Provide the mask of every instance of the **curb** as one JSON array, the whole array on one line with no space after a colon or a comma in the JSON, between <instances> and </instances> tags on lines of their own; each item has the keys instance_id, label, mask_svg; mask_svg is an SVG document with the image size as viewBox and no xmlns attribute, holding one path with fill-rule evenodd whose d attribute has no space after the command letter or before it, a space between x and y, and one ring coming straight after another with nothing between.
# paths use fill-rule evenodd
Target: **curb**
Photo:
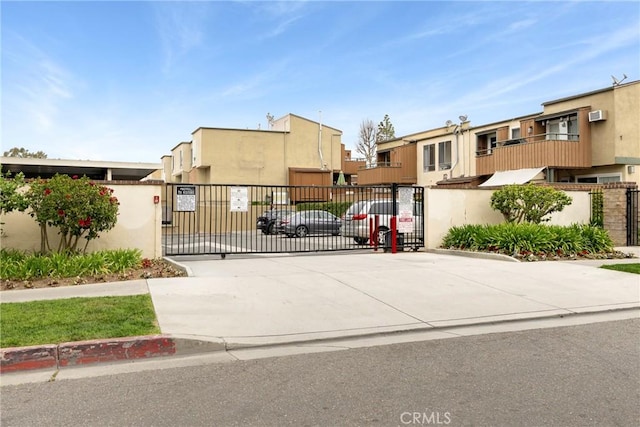
<instances>
[{"instance_id":1,"label":"curb","mask_svg":"<svg viewBox=\"0 0 640 427\"><path fill-rule=\"evenodd\" d=\"M314 338L278 343L264 344L217 341L206 341L162 335L144 336L62 343L58 345L52 344L0 349L0 373L6 373L44 369L58 369L77 366L170 356L200 354L212 352L262 348L275 348L290 345L304 345L358 339L447 330L476 326L496 325L526 321L555 319L585 316L596 314L632 311L640 311L640 306L632 306L589 312L580 312L546 315L529 318L480 321L466 324L435 326L405 330L366 333L362 334L336 337Z\"/></svg>"},{"instance_id":2,"label":"curb","mask_svg":"<svg viewBox=\"0 0 640 427\"><path fill-rule=\"evenodd\" d=\"M158 357L198 353L225 350L225 344L177 338L165 335L144 336L108 339L104 339L31 346L0 349L0 373L4 373L48 368L55 369L99 363L104 363Z\"/></svg>"}]
</instances>

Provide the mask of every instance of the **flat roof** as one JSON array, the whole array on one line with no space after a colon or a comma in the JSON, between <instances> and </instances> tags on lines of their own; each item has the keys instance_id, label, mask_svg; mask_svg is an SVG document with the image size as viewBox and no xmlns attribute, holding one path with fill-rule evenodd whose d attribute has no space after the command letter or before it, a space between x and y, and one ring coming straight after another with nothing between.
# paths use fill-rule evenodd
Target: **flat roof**
<instances>
[{"instance_id":1,"label":"flat roof","mask_svg":"<svg viewBox=\"0 0 640 427\"><path fill-rule=\"evenodd\" d=\"M114 162L106 161L73 160L8 157L2 156L0 160L3 173L10 172L14 174L21 172L28 178L50 178L57 174L85 176L97 180L107 180L110 173L110 180L128 180L139 181L155 171L163 168L162 163Z\"/></svg>"}]
</instances>

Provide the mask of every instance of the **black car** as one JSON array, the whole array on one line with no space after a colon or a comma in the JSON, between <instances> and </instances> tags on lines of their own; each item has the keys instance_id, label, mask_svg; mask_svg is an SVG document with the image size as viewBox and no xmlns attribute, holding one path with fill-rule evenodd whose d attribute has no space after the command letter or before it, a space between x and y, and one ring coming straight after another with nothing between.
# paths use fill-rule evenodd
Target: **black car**
<instances>
[{"instance_id":1,"label":"black car","mask_svg":"<svg viewBox=\"0 0 640 427\"><path fill-rule=\"evenodd\" d=\"M261 230L265 234L272 234L277 233L276 227L276 223L283 218L295 213L295 211L287 209L272 209L274 210L265 211L262 215L257 218L256 225L257 229Z\"/></svg>"}]
</instances>

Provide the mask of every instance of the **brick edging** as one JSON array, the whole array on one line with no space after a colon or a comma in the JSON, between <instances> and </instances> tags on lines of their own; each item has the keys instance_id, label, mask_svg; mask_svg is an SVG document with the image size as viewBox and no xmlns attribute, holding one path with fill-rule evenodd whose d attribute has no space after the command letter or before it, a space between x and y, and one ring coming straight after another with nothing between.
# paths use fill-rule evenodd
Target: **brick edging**
<instances>
[{"instance_id":1,"label":"brick edging","mask_svg":"<svg viewBox=\"0 0 640 427\"><path fill-rule=\"evenodd\" d=\"M0 373L47 368L58 369L62 367L128 360L172 355L176 355L176 343L174 338L164 335L153 335L151 336L144 336L71 342L64 343L0 349Z\"/></svg>"}]
</instances>

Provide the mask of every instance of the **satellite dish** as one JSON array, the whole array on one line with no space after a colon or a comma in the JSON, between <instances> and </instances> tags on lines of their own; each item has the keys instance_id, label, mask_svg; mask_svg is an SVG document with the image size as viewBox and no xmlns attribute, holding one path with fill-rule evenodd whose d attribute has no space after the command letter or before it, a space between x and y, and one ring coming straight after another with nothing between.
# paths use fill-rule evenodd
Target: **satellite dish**
<instances>
[{"instance_id":1,"label":"satellite dish","mask_svg":"<svg viewBox=\"0 0 640 427\"><path fill-rule=\"evenodd\" d=\"M619 80L614 76L612 74L611 77L613 81L613 86L617 86L621 84L626 78L627 80L627 75L623 73L623 78Z\"/></svg>"},{"instance_id":2,"label":"satellite dish","mask_svg":"<svg viewBox=\"0 0 640 427\"><path fill-rule=\"evenodd\" d=\"M466 122L468 117L466 115L462 115L460 116L459 117L460 121L462 122Z\"/></svg>"},{"instance_id":3,"label":"satellite dish","mask_svg":"<svg viewBox=\"0 0 640 427\"><path fill-rule=\"evenodd\" d=\"M451 120L447 120L445 123L446 126L449 127L454 124L453 123Z\"/></svg>"}]
</instances>

